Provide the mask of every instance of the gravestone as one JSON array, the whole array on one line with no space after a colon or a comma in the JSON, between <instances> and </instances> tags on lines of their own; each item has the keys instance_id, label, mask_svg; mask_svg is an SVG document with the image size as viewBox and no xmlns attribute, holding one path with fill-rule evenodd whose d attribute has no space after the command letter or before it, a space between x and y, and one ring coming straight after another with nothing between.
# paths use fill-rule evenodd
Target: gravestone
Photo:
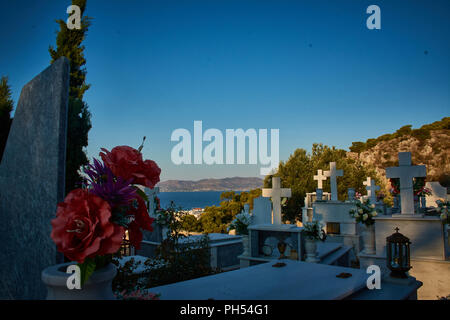
<instances>
[{"instance_id":1,"label":"gravestone","mask_svg":"<svg viewBox=\"0 0 450 320\"><path fill-rule=\"evenodd\" d=\"M273 224L282 224L281 217L281 197L291 197L291 188L281 188L280 177L272 177L272 189L266 188L262 188L262 197L270 197L272 201L273 206L272 207L273 212L272 216L272 220Z\"/></svg>"},{"instance_id":2,"label":"gravestone","mask_svg":"<svg viewBox=\"0 0 450 320\"><path fill-rule=\"evenodd\" d=\"M153 231L142 230L143 234L143 239L151 242L160 243L164 238L166 234L167 230L160 225L155 220L152 224ZM160 190L158 186L151 189L146 187L143 187L145 193L148 198L149 202L148 209L149 216L154 219L156 219L156 204L155 199L159 193Z\"/></svg>"},{"instance_id":3,"label":"gravestone","mask_svg":"<svg viewBox=\"0 0 450 320\"><path fill-rule=\"evenodd\" d=\"M313 176L313 179L317 181L318 181L318 189L323 189L323 181L327 180L327 176L322 173L322 170L317 170L318 174Z\"/></svg>"},{"instance_id":4,"label":"gravestone","mask_svg":"<svg viewBox=\"0 0 450 320\"><path fill-rule=\"evenodd\" d=\"M23 87L18 104L0 167L0 241L2 248L0 252L0 299L43 299L46 295L46 289L41 280L41 273L43 269L58 262L56 246L50 237L51 231L50 221L54 218L58 202L63 201L65 186L65 171L69 78L69 61L65 58L60 58Z\"/></svg>"},{"instance_id":5,"label":"gravestone","mask_svg":"<svg viewBox=\"0 0 450 320\"><path fill-rule=\"evenodd\" d=\"M367 192L367 196L369 199L371 204L375 204L377 202L376 195L376 191L380 190L380 186L378 186L375 184L375 180L370 177L367 177L367 180L363 182L363 186L364 184L366 187Z\"/></svg>"},{"instance_id":6,"label":"gravestone","mask_svg":"<svg viewBox=\"0 0 450 320\"><path fill-rule=\"evenodd\" d=\"M148 198L149 202L149 208L148 206L149 216L155 218L156 216L157 205L156 202L157 195L159 194L160 190L160 188L159 187L155 187L151 189L149 188L145 188L145 193Z\"/></svg>"},{"instance_id":7,"label":"gravestone","mask_svg":"<svg viewBox=\"0 0 450 320\"><path fill-rule=\"evenodd\" d=\"M324 172L325 176L330 177L331 197L331 201L338 201L337 176L338 177L343 176L343 170L337 170L336 167L336 162L330 162L330 170Z\"/></svg>"},{"instance_id":8,"label":"gravestone","mask_svg":"<svg viewBox=\"0 0 450 320\"><path fill-rule=\"evenodd\" d=\"M254 199L253 206L252 217L252 224L271 224L271 203L269 199L263 197L259 197Z\"/></svg>"},{"instance_id":9,"label":"gravestone","mask_svg":"<svg viewBox=\"0 0 450 320\"><path fill-rule=\"evenodd\" d=\"M415 166L411 165L411 152L398 152L399 166L386 168L386 178L399 178L400 182L401 210L401 214L406 215L411 215L415 214L414 202L413 183L413 178L418 177L426 177L426 169L425 165L421 165Z\"/></svg>"}]
</instances>

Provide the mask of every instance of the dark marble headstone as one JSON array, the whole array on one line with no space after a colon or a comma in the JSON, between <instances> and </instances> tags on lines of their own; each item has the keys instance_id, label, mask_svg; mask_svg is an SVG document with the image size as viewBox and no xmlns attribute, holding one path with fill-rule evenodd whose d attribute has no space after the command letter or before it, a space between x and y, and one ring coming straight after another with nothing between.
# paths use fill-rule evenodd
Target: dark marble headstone
<instances>
[{"instance_id":1,"label":"dark marble headstone","mask_svg":"<svg viewBox=\"0 0 450 320\"><path fill-rule=\"evenodd\" d=\"M23 87L15 114L0 168L0 299L45 299L46 289L41 280L41 273L43 269L56 263L57 252L55 244L50 237L51 229L50 221L55 216L57 203L63 200L64 195L68 100L70 70L69 61L65 58L60 58Z\"/></svg>"}]
</instances>

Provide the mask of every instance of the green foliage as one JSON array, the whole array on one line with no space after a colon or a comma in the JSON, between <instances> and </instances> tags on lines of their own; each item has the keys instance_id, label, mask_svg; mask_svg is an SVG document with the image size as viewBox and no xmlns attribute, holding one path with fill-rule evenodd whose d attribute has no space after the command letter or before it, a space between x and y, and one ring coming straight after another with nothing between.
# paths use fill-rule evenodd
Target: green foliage
<instances>
[{"instance_id":1,"label":"green foliage","mask_svg":"<svg viewBox=\"0 0 450 320\"><path fill-rule=\"evenodd\" d=\"M201 224L199 220L193 215L186 215L181 218L182 229L188 232L201 232Z\"/></svg>"},{"instance_id":2,"label":"green foliage","mask_svg":"<svg viewBox=\"0 0 450 320\"><path fill-rule=\"evenodd\" d=\"M286 162L281 162L275 175L281 177L282 187L291 188L292 193L292 197L287 200L286 205L282 207L282 220L292 222L301 220L301 211L304 204L304 199L307 193L316 191L317 183L313 178L319 169L325 170L329 170L329 162L336 162L338 169L344 169L344 177L338 177L338 197L341 201L347 199L347 194L348 188L353 188L362 194L367 193L363 184L367 177L373 177L379 186L382 181L378 177L374 168L367 166L363 166L359 160L347 158L345 150L338 149L320 144L314 144L310 155L305 149L296 149ZM323 188L324 192L330 192L330 186L329 179L323 182ZM264 184L265 187L271 187L271 175L265 177Z\"/></svg>"},{"instance_id":3,"label":"green foliage","mask_svg":"<svg viewBox=\"0 0 450 320\"><path fill-rule=\"evenodd\" d=\"M157 252L158 259L162 259L168 263L162 268L155 268L149 275L146 282L147 288L188 280L213 274L221 271L212 269L210 265L210 258L209 239L208 234L204 234L199 240L181 243L179 238L170 237L164 241Z\"/></svg>"},{"instance_id":4,"label":"green foliage","mask_svg":"<svg viewBox=\"0 0 450 320\"><path fill-rule=\"evenodd\" d=\"M70 63L70 77L69 102L66 165L66 193L78 186L79 182L82 180L79 171L80 167L87 165L88 161L87 157L83 149L88 145L88 133L92 126L90 120L91 116L86 103L82 101L85 91L91 86L86 83L86 75L84 51L85 47L82 45L91 22L91 17L83 16L86 6L86 0L73 0L71 4L80 6L82 16L81 23L81 29L75 29L71 30L67 28L66 21L62 20L55 20L59 24L60 30L57 35L56 44L56 50L50 45L49 50L51 58L51 63L63 56L67 57Z\"/></svg>"},{"instance_id":5,"label":"green foliage","mask_svg":"<svg viewBox=\"0 0 450 320\"><path fill-rule=\"evenodd\" d=\"M318 240L325 241L326 239L326 234L324 230L323 229L323 225L319 222L316 220L311 221L313 222L305 222L303 226L304 228L302 232L308 239L313 240Z\"/></svg>"},{"instance_id":6,"label":"green foliage","mask_svg":"<svg viewBox=\"0 0 450 320\"><path fill-rule=\"evenodd\" d=\"M348 149L352 152L358 153L358 154L364 151L365 149L365 143L363 142L359 142L360 141L356 142L352 142L352 146Z\"/></svg>"},{"instance_id":7,"label":"green foliage","mask_svg":"<svg viewBox=\"0 0 450 320\"><path fill-rule=\"evenodd\" d=\"M13 109L13 101L11 97L11 92L10 88L8 84L8 78L3 76L0 80L0 162L1 162L2 157L8 136L12 120L11 117L11 113Z\"/></svg>"},{"instance_id":8,"label":"green foliage","mask_svg":"<svg viewBox=\"0 0 450 320\"><path fill-rule=\"evenodd\" d=\"M395 132L394 137L400 137L406 135L410 135L412 130L412 125L406 125L402 127Z\"/></svg>"},{"instance_id":9,"label":"green foliage","mask_svg":"<svg viewBox=\"0 0 450 320\"><path fill-rule=\"evenodd\" d=\"M138 263L131 260L118 269L118 274L113 282L113 287L114 291L123 292L121 291L129 292L140 289L146 289L158 286L192 279L213 274L221 271L210 268L210 247L208 234L204 234L199 240L193 240L187 241L186 236L183 232L183 217L187 215L181 211L177 210L175 206L171 205L168 209L162 210L168 229L167 237L156 250L156 256L144 262L145 271L138 275L132 273L136 268ZM117 260L114 264L118 265Z\"/></svg>"},{"instance_id":10,"label":"green foliage","mask_svg":"<svg viewBox=\"0 0 450 320\"><path fill-rule=\"evenodd\" d=\"M351 152L360 153L366 151L375 146L380 142L384 141L388 141L393 139L411 136L417 139L422 142L427 140L431 138L431 131L436 130L450 130L450 117L446 117L441 120L434 122L431 124L424 125L420 128L416 129L412 129L412 125L406 125L402 127L392 134L385 134L375 139L369 139L365 142L353 142L351 147L349 148Z\"/></svg>"},{"instance_id":11,"label":"green foliage","mask_svg":"<svg viewBox=\"0 0 450 320\"><path fill-rule=\"evenodd\" d=\"M220 206L210 206L205 208L199 220L200 226L200 232L209 233L228 233L227 228L236 215L242 211L245 204L249 204L251 210L253 207L253 199L261 196L261 189L255 189L248 192L237 193L233 191L229 191L221 193L221 201Z\"/></svg>"},{"instance_id":12,"label":"green foliage","mask_svg":"<svg viewBox=\"0 0 450 320\"><path fill-rule=\"evenodd\" d=\"M80 269L81 277L81 286L85 285L84 284L94 272L96 269L96 264L94 259L87 259L81 264L79 263L78 265Z\"/></svg>"}]
</instances>

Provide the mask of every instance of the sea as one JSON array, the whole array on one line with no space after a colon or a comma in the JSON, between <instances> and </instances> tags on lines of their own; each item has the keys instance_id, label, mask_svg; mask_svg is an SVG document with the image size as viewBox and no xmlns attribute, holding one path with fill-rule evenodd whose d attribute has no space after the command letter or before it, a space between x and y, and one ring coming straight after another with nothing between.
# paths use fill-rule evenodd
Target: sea
<instances>
[{"instance_id":1,"label":"sea","mask_svg":"<svg viewBox=\"0 0 450 320\"><path fill-rule=\"evenodd\" d=\"M220 196L223 191L201 191L197 192L162 192L158 194L160 200L161 208L168 208L173 200L176 208L180 208L184 210L190 210L194 208L203 208L207 206L220 205Z\"/></svg>"}]
</instances>

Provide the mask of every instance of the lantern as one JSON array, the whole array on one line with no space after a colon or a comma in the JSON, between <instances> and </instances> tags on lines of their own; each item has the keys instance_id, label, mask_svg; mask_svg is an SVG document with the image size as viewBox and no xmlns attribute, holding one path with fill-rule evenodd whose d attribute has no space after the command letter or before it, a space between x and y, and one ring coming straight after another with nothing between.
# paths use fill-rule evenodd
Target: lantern
<instances>
[{"instance_id":1,"label":"lantern","mask_svg":"<svg viewBox=\"0 0 450 320\"><path fill-rule=\"evenodd\" d=\"M399 228L395 228L396 231L397 232L386 238L387 246L387 266L391 271L390 277L401 278L407 278L408 276L406 273L411 269L410 260L410 240L399 232Z\"/></svg>"}]
</instances>

